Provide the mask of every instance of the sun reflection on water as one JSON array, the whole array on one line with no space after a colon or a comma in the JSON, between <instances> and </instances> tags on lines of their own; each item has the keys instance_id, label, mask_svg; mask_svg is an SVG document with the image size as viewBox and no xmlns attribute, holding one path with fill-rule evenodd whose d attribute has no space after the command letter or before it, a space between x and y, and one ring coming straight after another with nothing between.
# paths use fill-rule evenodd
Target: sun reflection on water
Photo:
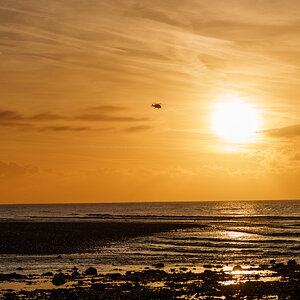
<instances>
[{"instance_id":1,"label":"sun reflection on water","mask_svg":"<svg viewBox=\"0 0 300 300\"><path fill-rule=\"evenodd\" d=\"M226 234L228 237L233 239L236 238L245 238L246 236L246 234L242 232L232 231L227 231Z\"/></svg>"}]
</instances>

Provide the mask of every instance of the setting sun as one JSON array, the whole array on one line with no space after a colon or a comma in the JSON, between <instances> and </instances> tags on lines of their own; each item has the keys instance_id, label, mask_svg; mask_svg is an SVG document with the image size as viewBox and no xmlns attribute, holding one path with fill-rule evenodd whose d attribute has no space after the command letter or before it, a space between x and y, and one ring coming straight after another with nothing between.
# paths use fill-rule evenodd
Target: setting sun
<instances>
[{"instance_id":1,"label":"setting sun","mask_svg":"<svg viewBox=\"0 0 300 300\"><path fill-rule=\"evenodd\" d=\"M258 129L258 112L250 105L246 103L238 102L232 102L219 104L215 107L212 118L212 126L215 133L221 137L229 141L238 142L245 142L250 140Z\"/></svg>"}]
</instances>

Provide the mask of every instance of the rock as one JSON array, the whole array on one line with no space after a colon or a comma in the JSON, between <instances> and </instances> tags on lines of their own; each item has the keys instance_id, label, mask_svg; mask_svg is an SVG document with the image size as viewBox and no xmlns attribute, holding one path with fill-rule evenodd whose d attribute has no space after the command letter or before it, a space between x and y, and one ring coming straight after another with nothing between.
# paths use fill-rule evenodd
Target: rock
<instances>
[{"instance_id":1,"label":"rock","mask_svg":"<svg viewBox=\"0 0 300 300\"><path fill-rule=\"evenodd\" d=\"M213 268L213 265L207 264L202 266L205 268L206 268L210 269Z\"/></svg>"},{"instance_id":2,"label":"rock","mask_svg":"<svg viewBox=\"0 0 300 300\"><path fill-rule=\"evenodd\" d=\"M76 277L80 276L80 273L77 271L73 271L71 275L72 277Z\"/></svg>"},{"instance_id":3,"label":"rock","mask_svg":"<svg viewBox=\"0 0 300 300\"><path fill-rule=\"evenodd\" d=\"M15 273L5 274L0 274L0 281L4 281L9 280L7 281L14 280L25 279L29 278L25 275L23 275L13 272Z\"/></svg>"},{"instance_id":4,"label":"rock","mask_svg":"<svg viewBox=\"0 0 300 300\"><path fill-rule=\"evenodd\" d=\"M278 263L276 264L271 268L274 270L278 271L279 270L283 270L285 267L286 266L282 263Z\"/></svg>"},{"instance_id":5,"label":"rock","mask_svg":"<svg viewBox=\"0 0 300 300\"><path fill-rule=\"evenodd\" d=\"M294 260L289 260L288 262L288 266L293 266L297 265L297 262Z\"/></svg>"},{"instance_id":6,"label":"rock","mask_svg":"<svg viewBox=\"0 0 300 300\"><path fill-rule=\"evenodd\" d=\"M96 283L92 285L91 288L96 290L101 291L105 290L106 285L101 283Z\"/></svg>"},{"instance_id":7,"label":"rock","mask_svg":"<svg viewBox=\"0 0 300 300\"><path fill-rule=\"evenodd\" d=\"M63 256L59 255L55 258L60 259L62 259L62 257Z\"/></svg>"},{"instance_id":8,"label":"rock","mask_svg":"<svg viewBox=\"0 0 300 300\"><path fill-rule=\"evenodd\" d=\"M78 271L78 269L75 265L72 269L74 271Z\"/></svg>"},{"instance_id":9,"label":"rock","mask_svg":"<svg viewBox=\"0 0 300 300\"><path fill-rule=\"evenodd\" d=\"M84 273L86 275L97 275L98 274L96 269L92 267L91 267L87 269L86 270Z\"/></svg>"},{"instance_id":10,"label":"rock","mask_svg":"<svg viewBox=\"0 0 300 300\"><path fill-rule=\"evenodd\" d=\"M237 265L233 267L232 271L242 271L243 270L241 266L239 265Z\"/></svg>"},{"instance_id":11,"label":"rock","mask_svg":"<svg viewBox=\"0 0 300 300\"><path fill-rule=\"evenodd\" d=\"M53 285L58 286L62 285L66 283L65 275L62 273L58 273L56 274L55 274L52 280Z\"/></svg>"},{"instance_id":12,"label":"rock","mask_svg":"<svg viewBox=\"0 0 300 300\"><path fill-rule=\"evenodd\" d=\"M180 270L185 271L187 271L189 269L185 267L180 267Z\"/></svg>"},{"instance_id":13,"label":"rock","mask_svg":"<svg viewBox=\"0 0 300 300\"><path fill-rule=\"evenodd\" d=\"M276 261L277 260L272 259L272 261L271 259L269 263L273 265L275 265Z\"/></svg>"},{"instance_id":14,"label":"rock","mask_svg":"<svg viewBox=\"0 0 300 300\"><path fill-rule=\"evenodd\" d=\"M53 276L53 273L51 272L47 272L45 273L44 273L40 276Z\"/></svg>"},{"instance_id":15,"label":"rock","mask_svg":"<svg viewBox=\"0 0 300 300\"><path fill-rule=\"evenodd\" d=\"M23 268L22 267L18 267L17 270L23 270Z\"/></svg>"},{"instance_id":16,"label":"rock","mask_svg":"<svg viewBox=\"0 0 300 300\"><path fill-rule=\"evenodd\" d=\"M155 267L158 268L163 268L166 266L162 263L158 263L151 265Z\"/></svg>"},{"instance_id":17,"label":"rock","mask_svg":"<svg viewBox=\"0 0 300 300\"><path fill-rule=\"evenodd\" d=\"M110 273L106 275L106 277L114 281L122 280L123 277L122 274L118 273Z\"/></svg>"},{"instance_id":18,"label":"rock","mask_svg":"<svg viewBox=\"0 0 300 300\"><path fill-rule=\"evenodd\" d=\"M5 293L3 296L5 300L16 300L20 298L14 293Z\"/></svg>"},{"instance_id":19,"label":"rock","mask_svg":"<svg viewBox=\"0 0 300 300\"><path fill-rule=\"evenodd\" d=\"M269 266L265 264L260 264L259 267L263 270L269 269L268 268Z\"/></svg>"}]
</instances>

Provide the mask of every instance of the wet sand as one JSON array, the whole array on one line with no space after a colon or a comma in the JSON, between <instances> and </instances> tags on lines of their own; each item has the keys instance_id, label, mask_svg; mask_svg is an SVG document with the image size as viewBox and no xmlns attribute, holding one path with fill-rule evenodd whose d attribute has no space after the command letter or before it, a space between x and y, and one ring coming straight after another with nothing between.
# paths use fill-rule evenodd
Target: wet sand
<instances>
[{"instance_id":1,"label":"wet sand","mask_svg":"<svg viewBox=\"0 0 300 300\"><path fill-rule=\"evenodd\" d=\"M167 231L196 227L203 227L202 225L178 223L155 223L113 222L0 222L0 254L27 254L31 255L38 254L54 254L85 253L92 252L98 248L104 246L113 241L120 241L139 236L144 236Z\"/></svg>"}]
</instances>

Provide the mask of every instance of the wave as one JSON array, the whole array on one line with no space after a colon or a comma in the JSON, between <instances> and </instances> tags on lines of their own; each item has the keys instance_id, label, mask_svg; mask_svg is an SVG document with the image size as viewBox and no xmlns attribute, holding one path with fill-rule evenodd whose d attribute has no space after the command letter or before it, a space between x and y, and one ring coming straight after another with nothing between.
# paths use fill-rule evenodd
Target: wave
<instances>
[{"instance_id":1,"label":"wave","mask_svg":"<svg viewBox=\"0 0 300 300\"><path fill-rule=\"evenodd\" d=\"M271 216L267 215L241 216L240 215L236 216L208 216L204 215L200 216L192 215L139 215L131 214L127 215L103 214L95 214L89 213L84 216L80 216L72 213L72 216L45 216L41 215L37 216L27 216L30 218L61 219L98 219L121 220L171 220L195 221L232 221L236 220L255 221L253 220L261 221L272 220L276 221L283 220L293 220L300 221L300 217L294 216L277 216L275 215ZM300 226L298 223L292 225L295 226Z\"/></svg>"}]
</instances>

